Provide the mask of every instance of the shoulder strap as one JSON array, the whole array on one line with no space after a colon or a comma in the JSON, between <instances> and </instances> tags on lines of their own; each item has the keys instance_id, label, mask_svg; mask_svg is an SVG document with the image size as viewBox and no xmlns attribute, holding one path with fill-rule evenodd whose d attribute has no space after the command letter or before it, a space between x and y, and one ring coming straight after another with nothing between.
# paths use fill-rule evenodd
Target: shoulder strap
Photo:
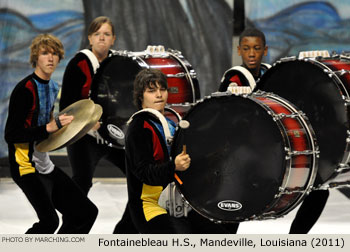
<instances>
[{"instance_id":1,"label":"shoulder strap","mask_svg":"<svg viewBox=\"0 0 350 252\"><path fill-rule=\"evenodd\" d=\"M236 71L242 73L247 80L252 90L254 90L256 85L256 83L252 74L245 68L241 66L236 66L229 69L224 73L222 81L223 81L227 73Z\"/></svg>"},{"instance_id":2,"label":"shoulder strap","mask_svg":"<svg viewBox=\"0 0 350 252\"><path fill-rule=\"evenodd\" d=\"M86 55L89 59L92 65L94 73L95 74L100 65L97 58L91 50L87 49L84 49L80 51L82 53Z\"/></svg>"},{"instance_id":3,"label":"shoulder strap","mask_svg":"<svg viewBox=\"0 0 350 252\"><path fill-rule=\"evenodd\" d=\"M161 122L164 132L166 140L169 144L172 140L172 137L169 129L168 124L164 116L158 111L154 109L149 108L145 108L133 114L128 121L127 124L130 124L132 121L134 116L141 113L149 113L157 118Z\"/></svg>"},{"instance_id":4,"label":"shoulder strap","mask_svg":"<svg viewBox=\"0 0 350 252\"><path fill-rule=\"evenodd\" d=\"M261 67L265 68L266 70L272 67L271 66L271 65L267 63L261 63Z\"/></svg>"}]
</instances>

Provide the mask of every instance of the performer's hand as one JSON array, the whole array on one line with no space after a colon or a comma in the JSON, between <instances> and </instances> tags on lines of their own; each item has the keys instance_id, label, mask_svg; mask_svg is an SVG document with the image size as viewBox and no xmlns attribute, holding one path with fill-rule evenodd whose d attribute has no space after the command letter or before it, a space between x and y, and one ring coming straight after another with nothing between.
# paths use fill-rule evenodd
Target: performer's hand
<instances>
[{"instance_id":1,"label":"performer's hand","mask_svg":"<svg viewBox=\"0 0 350 252\"><path fill-rule=\"evenodd\" d=\"M191 160L189 155L184 153L184 150L183 152L176 156L175 161L175 170L178 171L184 171L188 169L190 165Z\"/></svg>"},{"instance_id":2,"label":"performer's hand","mask_svg":"<svg viewBox=\"0 0 350 252\"><path fill-rule=\"evenodd\" d=\"M58 125L55 119L53 119L46 125L46 129L48 133L52 133L58 130L60 126L62 127L67 125L71 123L73 121L74 117L75 116L69 116L65 114L63 114L58 117L59 122L61 125Z\"/></svg>"}]
</instances>

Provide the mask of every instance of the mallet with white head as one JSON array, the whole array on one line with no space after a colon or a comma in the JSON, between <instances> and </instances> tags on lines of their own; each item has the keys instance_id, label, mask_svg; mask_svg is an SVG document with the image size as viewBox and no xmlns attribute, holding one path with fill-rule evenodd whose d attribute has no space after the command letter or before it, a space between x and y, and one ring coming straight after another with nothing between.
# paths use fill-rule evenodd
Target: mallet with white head
<instances>
[{"instance_id":1,"label":"mallet with white head","mask_svg":"<svg viewBox=\"0 0 350 252\"><path fill-rule=\"evenodd\" d=\"M184 142L183 147L183 151L186 155L186 150L185 135L185 129L189 128L190 124L189 121L185 120L180 120L179 125L180 128L184 130Z\"/></svg>"}]
</instances>

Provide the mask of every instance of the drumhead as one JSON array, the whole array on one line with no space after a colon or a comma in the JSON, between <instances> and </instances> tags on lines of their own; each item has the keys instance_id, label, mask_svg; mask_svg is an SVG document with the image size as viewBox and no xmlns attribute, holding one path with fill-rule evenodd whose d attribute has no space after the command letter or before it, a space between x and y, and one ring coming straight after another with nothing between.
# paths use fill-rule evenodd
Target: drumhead
<instances>
[{"instance_id":1,"label":"drumhead","mask_svg":"<svg viewBox=\"0 0 350 252\"><path fill-rule=\"evenodd\" d=\"M292 60L281 62L272 67L265 73L257 84L258 89L265 91L272 92L284 98L292 103L305 113L309 120L315 132L320 151L319 166L317 176L315 181L315 185L324 183L331 177L338 165L342 160L346 145L347 131L349 122L348 116L342 95L342 84L337 77L331 77L323 71L327 67L316 61Z\"/></svg>"},{"instance_id":2,"label":"drumhead","mask_svg":"<svg viewBox=\"0 0 350 252\"><path fill-rule=\"evenodd\" d=\"M131 58L118 55L110 57L103 61L92 81L90 98L96 103L101 105L103 109L102 122L101 130L99 132L103 138L108 139L112 138L119 147L124 147L124 134L113 134L113 132L118 132L119 128L121 132L125 132L126 128L126 123L129 118L136 110L136 108L133 104L133 82L136 75L141 69L137 62L132 60ZM113 131L107 129L112 127ZM112 124L114 126L107 127Z\"/></svg>"},{"instance_id":3,"label":"drumhead","mask_svg":"<svg viewBox=\"0 0 350 252\"><path fill-rule=\"evenodd\" d=\"M191 165L189 169L183 172L176 172L182 183L177 182L179 189L192 208L207 218L217 221L231 222L243 220L262 213L272 207L285 173L286 163L283 137L276 123L262 106L250 99L232 95L233 96L213 97L198 103L190 109L183 119L190 122L190 127L184 130L180 128L176 131L172 148L172 154L173 160L182 150L183 143L187 145L187 151L191 158Z\"/></svg>"}]
</instances>

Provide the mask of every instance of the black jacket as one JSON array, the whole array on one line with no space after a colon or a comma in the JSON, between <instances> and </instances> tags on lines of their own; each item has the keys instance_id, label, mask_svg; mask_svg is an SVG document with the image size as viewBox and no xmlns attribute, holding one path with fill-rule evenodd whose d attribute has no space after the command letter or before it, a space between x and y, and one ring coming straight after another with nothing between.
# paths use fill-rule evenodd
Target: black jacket
<instances>
[{"instance_id":1,"label":"black jacket","mask_svg":"<svg viewBox=\"0 0 350 252\"><path fill-rule=\"evenodd\" d=\"M129 203L131 214L133 218L138 224L142 224L156 216L167 213L166 210L158 205L158 200L162 190L174 179L175 163L170 160L165 141L156 126L150 120L157 121L147 113L140 113L135 116L128 129L126 136L126 144L125 148L126 154L126 168Z\"/></svg>"},{"instance_id":2,"label":"black jacket","mask_svg":"<svg viewBox=\"0 0 350 252\"><path fill-rule=\"evenodd\" d=\"M66 68L63 77L61 95L59 107L60 111L77 101L88 98L91 85L92 79L94 75L92 65L88 57L83 53L80 52L71 59Z\"/></svg>"},{"instance_id":3,"label":"black jacket","mask_svg":"<svg viewBox=\"0 0 350 252\"><path fill-rule=\"evenodd\" d=\"M33 79L35 78L42 83L46 83L33 73L25 78L16 85L10 97L9 109L8 116L5 128L5 139L8 144L9 158L12 175L17 176L30 173L35 173L34 163L32 160L32 155L34 151L34 142L48 138L49 134L46 130L46 125L37 126L39 111L40 111L37 87Z\"/></svg>"}]
</instances>

